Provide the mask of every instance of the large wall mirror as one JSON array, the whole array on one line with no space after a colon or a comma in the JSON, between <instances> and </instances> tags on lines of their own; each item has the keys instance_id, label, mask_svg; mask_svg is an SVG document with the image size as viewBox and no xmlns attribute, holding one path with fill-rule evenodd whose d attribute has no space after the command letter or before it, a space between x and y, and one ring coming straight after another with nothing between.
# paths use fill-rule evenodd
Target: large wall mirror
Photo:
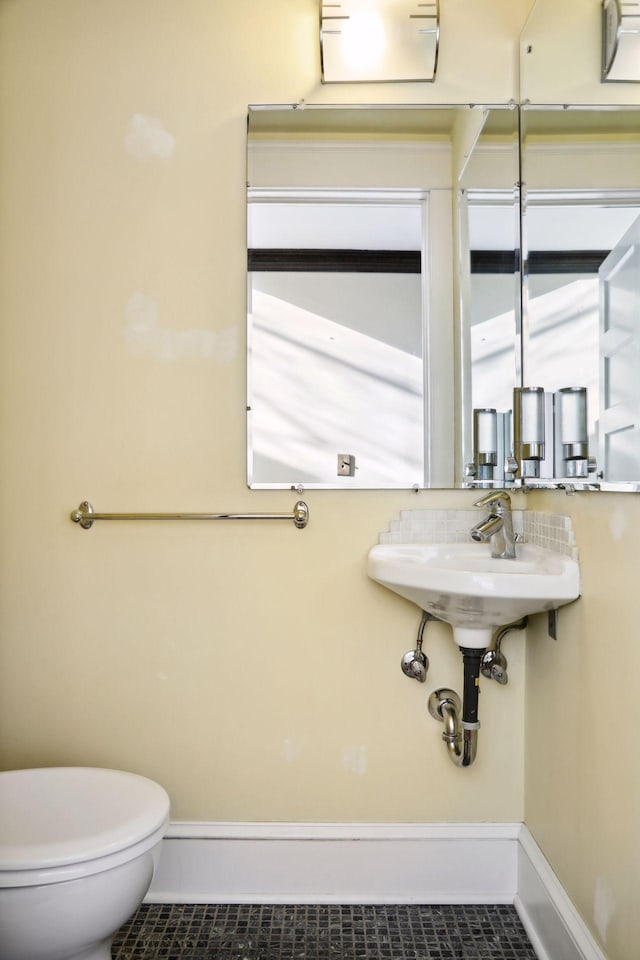
<instances>
[{"instance_id":1,"label":"large wall mirror","mask_svg":"<svg viewBox=\"0 0 640 960\"><path fill-rule=\"evenodd\" d=\"M544 458L537 464L539 485L564 478L578 486L603 489L640 490L640 107L541 107L528 105L521 107L522 127L523 214L522 227L525 334L523 341L523 384L543 388L546 402ZM563 423L562 404L569 404Z\"/></svg>"},{"instance_id":2,"label":"large wall mirror","mask_svg":"<svg viewBox=\"0 0 640 960\"><path fill-rule=\"evenodd\" d=\"M458 487L474 475L473 410L488 408L507 415L519 367L519 285L518 110L512 106L253 107L248 110L248 482L251 487ZM501 450L488 467L490 482L503 482Z\"/></svg>"}]
</instances>

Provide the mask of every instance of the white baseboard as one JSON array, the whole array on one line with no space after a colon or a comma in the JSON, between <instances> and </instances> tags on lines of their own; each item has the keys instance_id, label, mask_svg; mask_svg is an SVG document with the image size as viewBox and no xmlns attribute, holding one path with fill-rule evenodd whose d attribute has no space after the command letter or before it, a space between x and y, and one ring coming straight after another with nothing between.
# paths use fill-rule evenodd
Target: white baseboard
<instances>
[{"instance_id":1,"label":"white baseboard","mask_svg":"<svg viewBox=\"0 0 640 960\"><path fill-rule=\"evenodd\" d=\"M455 904L514 903L539 960L606 960L527 828L519 823L357 824L171 823L163 844L159 865L146 901L152 903L366 903L373 904L396 903Z\"/></svg>"},{"instance_id":2,"label":"white baseboard","mask_svg":"<svg viewBox=\"0 0 640 960\"><path fill-rule=\"evenodd\" d=\"M160 860L147 902L270 903L513 903L517 876L517 840L521 824L430 824L426 825L352 824L208 824L172 823L164 841Z\"/></svg>"},{"instance_id":3,"label":"white baseboard","mask_svg":"<svg viewBox=\"0 0 640 960\"><path fill-rule=\"evenodd\" d=\"M527 828L523 824L519 839L517 891L514 901L515 906L539 960L607 960Z\"/></svg>"}]
</instances>

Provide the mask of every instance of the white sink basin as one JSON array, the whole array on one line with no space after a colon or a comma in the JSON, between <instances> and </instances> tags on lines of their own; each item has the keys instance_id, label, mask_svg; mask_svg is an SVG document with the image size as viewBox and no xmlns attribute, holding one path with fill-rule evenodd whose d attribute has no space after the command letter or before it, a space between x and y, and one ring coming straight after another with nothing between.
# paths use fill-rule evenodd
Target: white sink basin
<instances>
[{"instance_id":1,"label":"white sink basin","mask_svg":"<svg viewBox=\"0 0 640 960\"><path fill-rule=\"evenodd\" d=\"M413 544L375 545L368 553L368 573L371 578L416 604L422 609L453 625L455 642L466 647L488 647L494 631L527 615L557 608L576 599L581 591L578 561L533 545L518 543L516 559L493 559L490 554L490 544L462 543Z\"/></svg>"}]
</instances>

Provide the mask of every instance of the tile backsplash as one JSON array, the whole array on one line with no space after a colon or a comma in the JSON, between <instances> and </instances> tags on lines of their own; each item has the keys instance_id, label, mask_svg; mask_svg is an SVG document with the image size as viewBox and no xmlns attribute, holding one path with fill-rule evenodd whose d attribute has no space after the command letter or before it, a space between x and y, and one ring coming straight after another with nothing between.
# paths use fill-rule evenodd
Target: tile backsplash
<instances>
[{"instance_id":1,"label":"tile backsplash","mask_svg":"<svg viewBox=\"0 0 640 960\"><path fill-rule=\"evenodd\" d=\"M379 533L379 543L456 543L471 542L470 530L482 518L482 512L477 509L466 510L413 509L400 512L399 519L391 520L387 530ZM533 544L557 553L577 559L577 549L570 516L540 511L512 510L513 524L518 541Z\"/></svg>"}]
</instances>

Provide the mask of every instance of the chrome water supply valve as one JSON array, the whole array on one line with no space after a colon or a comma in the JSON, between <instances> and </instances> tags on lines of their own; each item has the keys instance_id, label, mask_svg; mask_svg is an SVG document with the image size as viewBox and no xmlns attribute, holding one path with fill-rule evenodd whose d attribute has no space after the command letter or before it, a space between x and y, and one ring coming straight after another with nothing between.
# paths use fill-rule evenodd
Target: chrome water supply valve
<instances>
[{"instance_id":1,"label":"chrome water supply valve","mask_svg":"<svg viewBox=\"0 0 640 960\"><path fill-rule=\"evenodd\" d=\"M501 644L507 633L513 630L519 630L523 629L527 626L528 618L524 617L521 621L507 626L501 629L496 636L494 647L487 650L482 658L481 665L481 674L488 679L492 679L503 685L508 684L507 661L501 650Z\"/></svg>"},{"instance_id":2,"label":"chrome water supply valve","mask_svg":"<svg viewBox=\"0 0 640 960\"><path fill-rule=\"evenodd\" d=\"M423 636L426 623L430 620L437 620L437 618L423 610L422 618L418 630L417 640L415 649L406 652L403 656L401 662L401 668L404 674L410 678L415 679L422 683L426 681L427 672L429 667L429 663L428 659L422 650Z\"/></svg>"}]
</instances>

